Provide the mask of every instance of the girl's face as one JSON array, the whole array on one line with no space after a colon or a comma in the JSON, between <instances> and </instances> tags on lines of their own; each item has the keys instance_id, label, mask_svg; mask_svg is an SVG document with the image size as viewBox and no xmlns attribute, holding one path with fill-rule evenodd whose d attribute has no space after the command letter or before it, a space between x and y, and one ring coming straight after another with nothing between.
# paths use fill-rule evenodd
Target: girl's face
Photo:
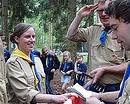
<instances>
[{"instance_id":1,"label":"girl's face","mask_svg":"<svg viewBox=\"0 0 130 104\"><path fill-rule=\"evenodd\" d=\"M62 55L64 56L63 57L66 62L69 58L69 55L66 53Z\"/></svg>"},{"instance_id":2,"label":"girl's face","mask_svg":"<svg viewBox=\"0 0 130 104\"><path fill-rule=\"evenodd\" d=\"M80 63L83 61L83 58L78 56L77 55L76 60L79 64Z\"/></svg>"},{"instance_id":3,"label":"girl's face","mask_svg":"<svg viewBox=\"0 0 130 104\"><path fill-rule=\"evenodd\" d=\"M18 46L19 50L20 50L27 55L29 55L30 52L34 49L35 41L35 33L33 27L31 27L19 37L15 36L15 40L18 44Z\"/></svg>"}]
</instances>

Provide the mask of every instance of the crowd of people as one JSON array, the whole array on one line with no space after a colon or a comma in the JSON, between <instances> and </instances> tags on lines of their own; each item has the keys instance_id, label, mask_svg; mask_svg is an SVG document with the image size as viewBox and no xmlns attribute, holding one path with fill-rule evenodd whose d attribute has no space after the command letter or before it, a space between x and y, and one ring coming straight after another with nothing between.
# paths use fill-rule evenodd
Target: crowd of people
<instances>
[{"instance_id":1,"label":"crowd of people","mask_svg":"<svg viewBox=\"0 0 130 104\"><path fill-rule=\"evenodd\" d=\"M25 23L20 23L16 25L13 32L10 37L11 42L17 45L17 47L12 53L10 57L6 61L4 55L4 50L5 44L1 36L0 42L0 46L1 50L0 54L1 60L0 83L0 104L21 104L54 103L63 103L73 96L73 97L77 98L77 95L74 93L66 93L66 87L71 79L71 73L73 72L75 73L74 82L73 84L79 83L81 86L85 86L85 76L84 76L88 69L91 71L89 75L93 77L91 84L89 82L89 90L92 94L90 98L86 98L86 100L81 100L81 104L129 104L130 102L130 86L129 88L130 82L130 66L129 62L130 54L129 55L130 47L129 35L130 31L130 20L129 16L130 10L130 0L99 0L97 4L91 5L87 5L81 8L77 13L68 30L66 37L68 39L75 42L85 42L89 43L88 45L89 63L87 67L83 61L83 57L80 53L76 55L75 61L71 61L71 53L68 51L64 51L62 61L60 62L56 54L47 47L43 47L41 53L34 49L35 41L35 32L34 28L31 24ZM101 23L102 24L95 24L89 27L85 28L78 28L83 18L90 15L94 10L97 10ZM61 80L63 84L61 88L63 94L55 95L50 84L54 76L54 72L58 69L62 73Z\"/></svg>"}]
</instances>

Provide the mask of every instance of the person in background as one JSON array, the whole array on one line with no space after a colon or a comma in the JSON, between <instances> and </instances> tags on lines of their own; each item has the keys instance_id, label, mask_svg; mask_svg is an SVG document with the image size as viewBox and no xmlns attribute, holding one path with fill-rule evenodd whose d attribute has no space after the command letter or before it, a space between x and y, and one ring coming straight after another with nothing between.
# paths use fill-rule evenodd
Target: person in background
<instances>
[{"instance_id":1,"label":"person in background","mask_svg":"<svg viewBox=\"0 0 130 104\"><path fill-rule=\"evenodd\" d=\"M63 82L62 88L61 88L63 93L66 93L66 88L68 83L70 82L71 78L71 74L74 70L74 63L71 59L71 55L69 51L64 51L63 54L62 62L60 68L60 70L62 74L61 79L62 84Z\"/></svg>"},{"instance_id":2,"label":"person in background","mask_svg":"<svg viewBox=\"0 0 130 104\"><path fill-rule=\"evenodd\" d=\"M4 33L1 32L0 35L0 39L1 37L2 42L5 41L6 38Z\"/></svg>"},{"instance_id":3,"label":"person in background","mask_svg":"<svg viewBox=\"0 0 130 104\"><path fill-rule=\"evenodd\" d=\"M43 92L42 83L42 73L40 73L40 70L36 66L37 61L35 61L35 57L33 51L36 40L35 39L35 33L34 28L31 24L25 23L20 23L16 25L12 34L10 37L10 41L13 43L16 43L18 47L16 50L14 50L11 56L6 63L7 73L8 85L7 83L8 93L8 103L11 104L36 104L41 103L39 104L52 102L55 103L62 103L66 101L69 97L73 95L76 96L74 93L70 93L59 95L44 94Z\"/></svg>"},{"instance_id":4,"label":"person in background","mask_svg":"<svg viewBox=\"0 0 130 104\"><path fill-rule=\"evenodd\" d=\"M130 51L130 20L129 16L130 10L130 0L116 0L109 4L109 5L105 12L107 14L110 16L110 25L112 29L112 39L117 40L118 43L128 51ZM115 104L130 104L130 63L128 63L127 66L122 83L120 89L120 91L108 92L100 94L98 94L94 95L98 98L92 97L91 97L88 99L86 99L86 104L101 104L101 100L104 101L118 102ZM100 100L98 100L99 99L100 97ZM99 95L101 96L98 96ZM103 101L102 103L103 104Z\"/></svg>"},{"instance_id":5,"label":"person in background","mask_svg":"<svg viewBox=\"0 0 130 104\"><path fill-rule=\"evenodd\" d=\"M83 61L83 56L81 54L77 54L75 58L76 61L75 62L74 73L75 71L74 83L72 84L76 84L77 83L81 85L82 86L84 86L85 82L85 77L84 73L88 72L87 71L87 67L85 63Z\"/></svg>"},{"instance_id":6,"label":"person in background","mask_svg":"<svg viewBox=\"0 0 130 104\"><path fill-rule=\"evenodd\" d=\"M2 40L4 51L5 62L7 62L7 61L10 57L10 53L7 49L7 42L5 41L6 37L5 37L4 33L1 32L0 35L1 40Z\"/></svg>"},{"instance_id":7,"label":"person in background","mask_svg":"<svg viewBox=\"0 0 130 104\"><path fill-rule=\"evenodd\" d=\"M0 37L0 60L1 58L0 64L1 68L0 69L0 104L8 104L7 101L8 101L6 87L6 80L7 82L6 77L6 69L5 64L4 51L2 41Z\"/></svg>"},{"instance_id":8,"label":"person in background","mask_svg":"<svg viewBox=\"0 0 130 104\"><path fill-rule=\"evenodd\" d=\"M10 53L7 49L7 43L5 41L3 42L4 52L5 62L7 62L7 61L10 57L11 54Z\"/></svg>"},{"instance_id":9,"label":"person in background","mask_svg":"<svg viewBox=\"0 0 130 104\"><path fill-rule=\"evenodd\" d=\"M58 68L59 70L60 62L57 56L52 52L51 51L48 47L47 48L46 46L42 48L42 55L41 60L43 64L45 75L46 73L46 89L47 93L52 94L54 94L52 88L50 84L51 82L52 79L53 81L54 73Z\"/></svg>"},{"instance_id":10,"label":"person in background","mask_svg":"<svg viewBox=\"0 0 130 104\"><path fill-rule=\"evenodd\" d=\"M96 75L95 76L93 80L93 85L90 86L90 90L96 92L103 92L101 91L107 92L112 91L116 91L120 89L120 85L123 77L124 71L126 68L128 63L124 63L129 60L129 52L126 53L123 47L118 44L115 40L112 40L112 31L109 22L109 16L105 14L104 10L108 7L108 5L112 0L98 0L98 4L91 5L87 5L83 7L77 12L76 16L72 22L68 30L66 37L68 39L75 42L86 42L88 43L88 47L89 61L88 67L90 70L90 72L94 70L112 70L117 69L120 71L117 73L104 73L98 80L96 79L98 74L92 73ZM83 18L90 15L96 8L101 22L101 24L95 24L89 27L85 28L79 28L79 26ZM104 103L107 104L114 104L116 103L106 102ZM102 91L97 89L99 89L100 88L98 87L103 88ZM105 84L105 88L104 86Z\"/></svg>"}]
</instances>

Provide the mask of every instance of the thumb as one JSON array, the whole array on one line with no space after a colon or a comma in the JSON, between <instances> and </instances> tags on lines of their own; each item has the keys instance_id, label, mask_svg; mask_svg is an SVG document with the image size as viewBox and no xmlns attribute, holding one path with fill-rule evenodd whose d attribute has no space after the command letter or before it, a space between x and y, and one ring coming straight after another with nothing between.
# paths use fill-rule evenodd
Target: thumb
<instances>
[{"instance_id":1,"label":"thumb","mask_svg":"<svg viewBox=\"0 0 130 104\"><path fill-rule=\"evenodd\" d=\"M92 84L95 84L97 81L96 75L95 77L94 75Z\"/></svg>"}]
</instances>

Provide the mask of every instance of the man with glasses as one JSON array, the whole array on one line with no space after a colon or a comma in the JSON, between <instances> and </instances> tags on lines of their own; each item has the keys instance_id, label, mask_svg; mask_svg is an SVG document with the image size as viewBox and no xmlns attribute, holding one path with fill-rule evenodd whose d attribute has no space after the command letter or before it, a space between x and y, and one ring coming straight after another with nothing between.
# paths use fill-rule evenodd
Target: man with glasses
<instances>
[{"instance_id":1,"label":"man with glasses","mask_svg":"<svg viewBox=\"0 0 130 104\"><path fill-rule=\"evenodd\" d=\"M126 56L128 56L128 52L127 54L124 49L114 40L112 40L111 29L109 22L109 16L105 14L104 10L105 10L106 7L107 9L109 2L114 0L99 0L98 3L99 4L91 5L87 5L83 7L78 11L76 16L71 24L69 28L66 36L67 38L68 39L75 42L86 42L88 43L89 59L89 66L88 66L92 74L96 74L95 75L92 86L90 86L90 90L96 92L100 92L104 91L105 92L116 91L120 89L120 84L123 77L123 74L126 67L127 63L124 63L124 59L125 61L127 60ZM85 28L79 28L79 26L83 18L90 15L90 13L97 9L97 10L99 17L102 24L95 24L89 27ZM111 72L107 73L108 70L114 70L116 69L120 70L116 73ZM105 102L105 104L114 104L116 103L109 102ZM96 82L98 78L99 80L100 81ZM105 74L100 74L103 73ZM97 71L98 69L98 73Z\"/></svg>"}]
</instances>

